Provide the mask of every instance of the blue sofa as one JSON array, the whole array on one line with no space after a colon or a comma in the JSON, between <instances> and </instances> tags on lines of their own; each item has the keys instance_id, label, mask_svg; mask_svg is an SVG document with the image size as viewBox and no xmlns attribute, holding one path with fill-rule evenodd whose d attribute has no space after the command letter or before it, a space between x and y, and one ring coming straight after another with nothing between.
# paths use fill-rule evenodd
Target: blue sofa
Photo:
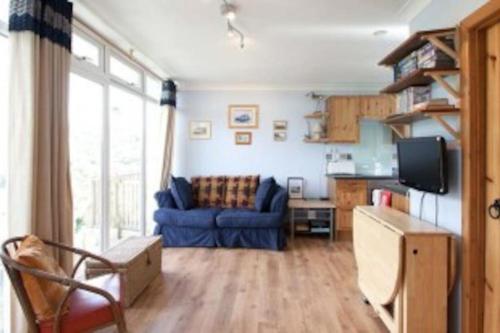
<instances>
[{"instance_id":1,"label":"blue sofa","mask_svg":"<svg viewBox=\"0 0 500 333\"><path fill-rule=\"evenodd\" d=\"M183 210L177 208L171 189L159 192L155 195L160 208L154 212L154 218L156 225L154 235L162 235L164 247L217 247L240 248L252 248L282 250L286 244L286 237L283 228L283 222L287 209L288 196L286 189L277 185L277 187L271 200L269 211L263 212L251 209L198 208Z\"/></svg>"}]
</instances>

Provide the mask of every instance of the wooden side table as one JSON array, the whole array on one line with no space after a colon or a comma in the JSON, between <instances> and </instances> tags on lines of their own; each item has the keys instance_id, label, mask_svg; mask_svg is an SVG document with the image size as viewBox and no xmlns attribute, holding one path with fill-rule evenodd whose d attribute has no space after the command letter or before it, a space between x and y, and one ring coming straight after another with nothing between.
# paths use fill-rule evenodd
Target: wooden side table
<instances>
[{"instance_id":1,"label":"wooden side table","mask_svg":"<svg viewBox=\"0 0 500 333\"><path fill-rule=\"evenodd\" d=\"M290 217L291 239L293 241L295 237L295 225L299 219L306 220L327 220L329 223L329 230L330 228L329 237L331 243L333 241L335 229L334 226L334 214L336 206L331 201L325 200L290 199L288 202L288 206L291 211ZM304 212L301 217L296 216L298 212Z\"/></svg>"}]
</instances>

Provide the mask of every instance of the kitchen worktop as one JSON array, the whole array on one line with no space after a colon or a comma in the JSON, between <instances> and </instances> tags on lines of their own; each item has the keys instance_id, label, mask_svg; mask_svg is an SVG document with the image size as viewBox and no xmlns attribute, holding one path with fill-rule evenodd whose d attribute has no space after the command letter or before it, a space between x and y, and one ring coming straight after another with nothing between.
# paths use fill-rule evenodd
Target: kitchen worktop
<instances>
[{"instance_id":1,"label":"kitchen worktop","mask_svg":"<svg viewBox=\"0 0 500 333\"><path fill-rule=\"evenodd\" d=\"M357 179L376 180L380 180L397 179L398 177L394 175L385 175L365 174L357 173L355 174L327 174L327 178L328 177L336 179Z\"/></svg>"}]
</instances>

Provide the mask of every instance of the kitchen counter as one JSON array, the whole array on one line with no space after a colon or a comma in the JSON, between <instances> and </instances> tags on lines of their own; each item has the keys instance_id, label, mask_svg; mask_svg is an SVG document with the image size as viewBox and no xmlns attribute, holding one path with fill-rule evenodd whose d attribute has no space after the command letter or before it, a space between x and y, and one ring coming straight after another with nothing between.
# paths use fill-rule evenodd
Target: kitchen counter
<instances>
[{"instance_id":1,"label":"kitchen counter","mask_svg":"<svg viewBox=\"0 0 500 333\"><path fill-rule=\"evenodd\" d=\"M339 179L350 179L371 180L390 180L392 179L397 180L398 177L394 175L384 175L364 174L327 174L326 176L330 178Z\"/></svg>"},{"instance_id":2,"label":"kitchen counter","mask_svg":"<svg viewBox=\"0 0 500 333\"><path fill-rule=\"evenodd\" d=\"M393 183L395 184L383 184L382 187L383 189L391 191L391 192L406 196L409 190L409 188L405 186L398 183Z\"/></svg>"}]
</instances>

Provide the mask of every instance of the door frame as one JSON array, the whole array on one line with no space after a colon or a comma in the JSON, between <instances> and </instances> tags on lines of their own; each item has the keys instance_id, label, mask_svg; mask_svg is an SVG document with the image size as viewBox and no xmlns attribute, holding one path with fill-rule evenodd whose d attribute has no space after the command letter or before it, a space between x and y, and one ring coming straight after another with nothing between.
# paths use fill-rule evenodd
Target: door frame
<instances>
[{"instance_id":1,"label":"door frame","mask_svg":"<svg viewBox=\"0 0 500 333\"><path fill-rule=\"evenodd\" d=\"M485 186L486 142L485 132L486 100L485 86L486 82L486 70L485 63L479 60L486 54L486 30L500 21L500 0L491 0L460 23L460 47L461 85L462 97L461 102L462 150L463 154L462 161L462 278L461 326L463 333L483 332L484 309L485 249L485 211L486 199L484 193Z\"/></svg>"}]
</instances>

